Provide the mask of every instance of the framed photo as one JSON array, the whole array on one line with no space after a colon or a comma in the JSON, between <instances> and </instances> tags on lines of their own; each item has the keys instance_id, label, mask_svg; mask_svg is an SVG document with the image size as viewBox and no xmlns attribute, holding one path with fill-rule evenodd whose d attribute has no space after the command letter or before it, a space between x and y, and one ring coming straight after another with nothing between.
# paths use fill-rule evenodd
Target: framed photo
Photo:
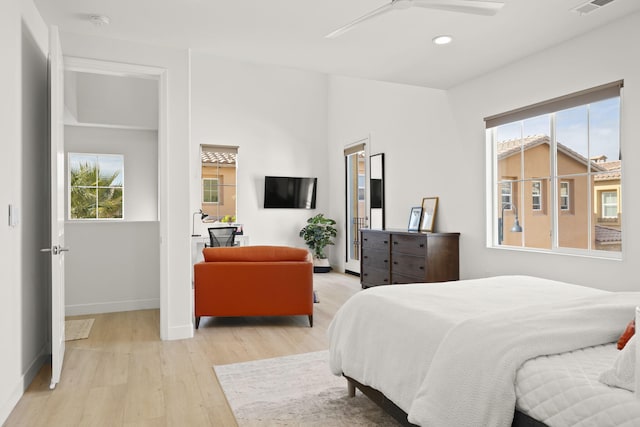
<instances>
[{"instance_id":1,"label":"framed photo","mask_svg":"<svg viewBox=\"0 0 640 427\"><path fill-rule=\"evenodd\" d=\"M420 207L412 207L411 209L408 227L408 231L419 231L422 208Z\"/></svg>"},{"instance_id":2,"label":"framed photo","mask_svg":"<svg viewBox=\"0 0 640 427\"><path fill-rule=\"evenodd\" d=\"M420 224L420 231L433 232L434 228L435 217L437 209L438 201L438 197L427 197L422 199L422 216Z\"/></svg>"}]
</instances>

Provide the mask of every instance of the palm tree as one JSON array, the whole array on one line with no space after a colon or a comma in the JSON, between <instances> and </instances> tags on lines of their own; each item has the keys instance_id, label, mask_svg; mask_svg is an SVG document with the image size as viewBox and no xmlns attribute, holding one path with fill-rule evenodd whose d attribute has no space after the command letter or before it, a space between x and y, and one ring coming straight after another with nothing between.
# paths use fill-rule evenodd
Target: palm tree
<instances>
[{"instance_id":1,"label":"palm tree","mask_svg":"<svg viewBox=\"0 0 640 427\"><path fill-rule=\"evenodd\" d=\"M120 174L119 170L110 175L103 175L98 173L98 168L96 164L91 162L84 162L71 169L70 175L71 187L71 218L77 219L88 218L122 218L123 190L121 186L114 183L117 178Z\"/></svg>"}]
</instances>

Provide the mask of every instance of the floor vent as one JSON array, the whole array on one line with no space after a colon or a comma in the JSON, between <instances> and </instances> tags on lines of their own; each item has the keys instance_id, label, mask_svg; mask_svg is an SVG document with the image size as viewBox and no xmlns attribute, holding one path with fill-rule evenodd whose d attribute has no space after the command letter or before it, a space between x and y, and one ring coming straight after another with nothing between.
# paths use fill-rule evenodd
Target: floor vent
<instances>
[{"instance_id":1,"label":"floor vent","mask_svg":"<svg viewBox=\"0 0 640 427\"><path fill-rule=\"evenodd\" d=\"M583 15L590 13L614 1L615 0L592 0L578 6L571 10Z\"/></svg>"}]
</instances>

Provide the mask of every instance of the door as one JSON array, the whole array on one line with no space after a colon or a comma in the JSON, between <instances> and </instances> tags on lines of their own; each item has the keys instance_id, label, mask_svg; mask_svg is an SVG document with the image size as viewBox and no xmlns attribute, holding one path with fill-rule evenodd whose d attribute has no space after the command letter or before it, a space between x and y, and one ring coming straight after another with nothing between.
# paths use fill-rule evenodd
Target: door
<instances>
[{"instance_id":1,"label":"door","mask_svg":"<svg viewBox=\"0 0 640 427\"><path fill-rule=\"evenodd\" d=\"M50 32L49 61L50 131L50 168L51 247L42 249L42 251L50 252L51 258L51 333L52 375L50 389L54 389L60 379L63 364L65 349L65 297L64 274L64 254L67 250L64 246L64 145L63 109L64 105L63 92L63 60L57 27L51 27Z\"/></svg>"},{"instance_id":2,"label":"door","mask_svg":"<svg viewBox=\"0 0 640 427\"><path fill-rule=\"evenodd\" d=\"M366 184L367 180L365 144L361 142L346 149L344 153L345 157L346 197L346 250L345 271L359 274L360 270L360 228L367 227L366 206Z\"/></svg>"}]
</instances>

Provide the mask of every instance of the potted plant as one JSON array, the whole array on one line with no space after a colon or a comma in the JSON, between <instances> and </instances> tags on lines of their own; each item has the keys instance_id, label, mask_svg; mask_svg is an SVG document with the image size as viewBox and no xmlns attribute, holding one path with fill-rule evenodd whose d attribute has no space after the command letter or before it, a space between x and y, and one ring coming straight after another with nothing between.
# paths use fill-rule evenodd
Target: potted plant
<instances>
[{"instance_id":1,"label":"potted plant","mask_svg":"<svg viewBox=\"0 0 640 427\"><path fill-rule=\"evenodd\" d=\"M314 272L328 272L331 268L324 250L327 245L333 245L333 239L337 234L337 229L333 226L337 223L334 219L324 218L324 214L320 213L307 220L307 225L301 229L299 235L304 239L306 244L312 252L314 260Z\"/></svg>"}]
</instances>

